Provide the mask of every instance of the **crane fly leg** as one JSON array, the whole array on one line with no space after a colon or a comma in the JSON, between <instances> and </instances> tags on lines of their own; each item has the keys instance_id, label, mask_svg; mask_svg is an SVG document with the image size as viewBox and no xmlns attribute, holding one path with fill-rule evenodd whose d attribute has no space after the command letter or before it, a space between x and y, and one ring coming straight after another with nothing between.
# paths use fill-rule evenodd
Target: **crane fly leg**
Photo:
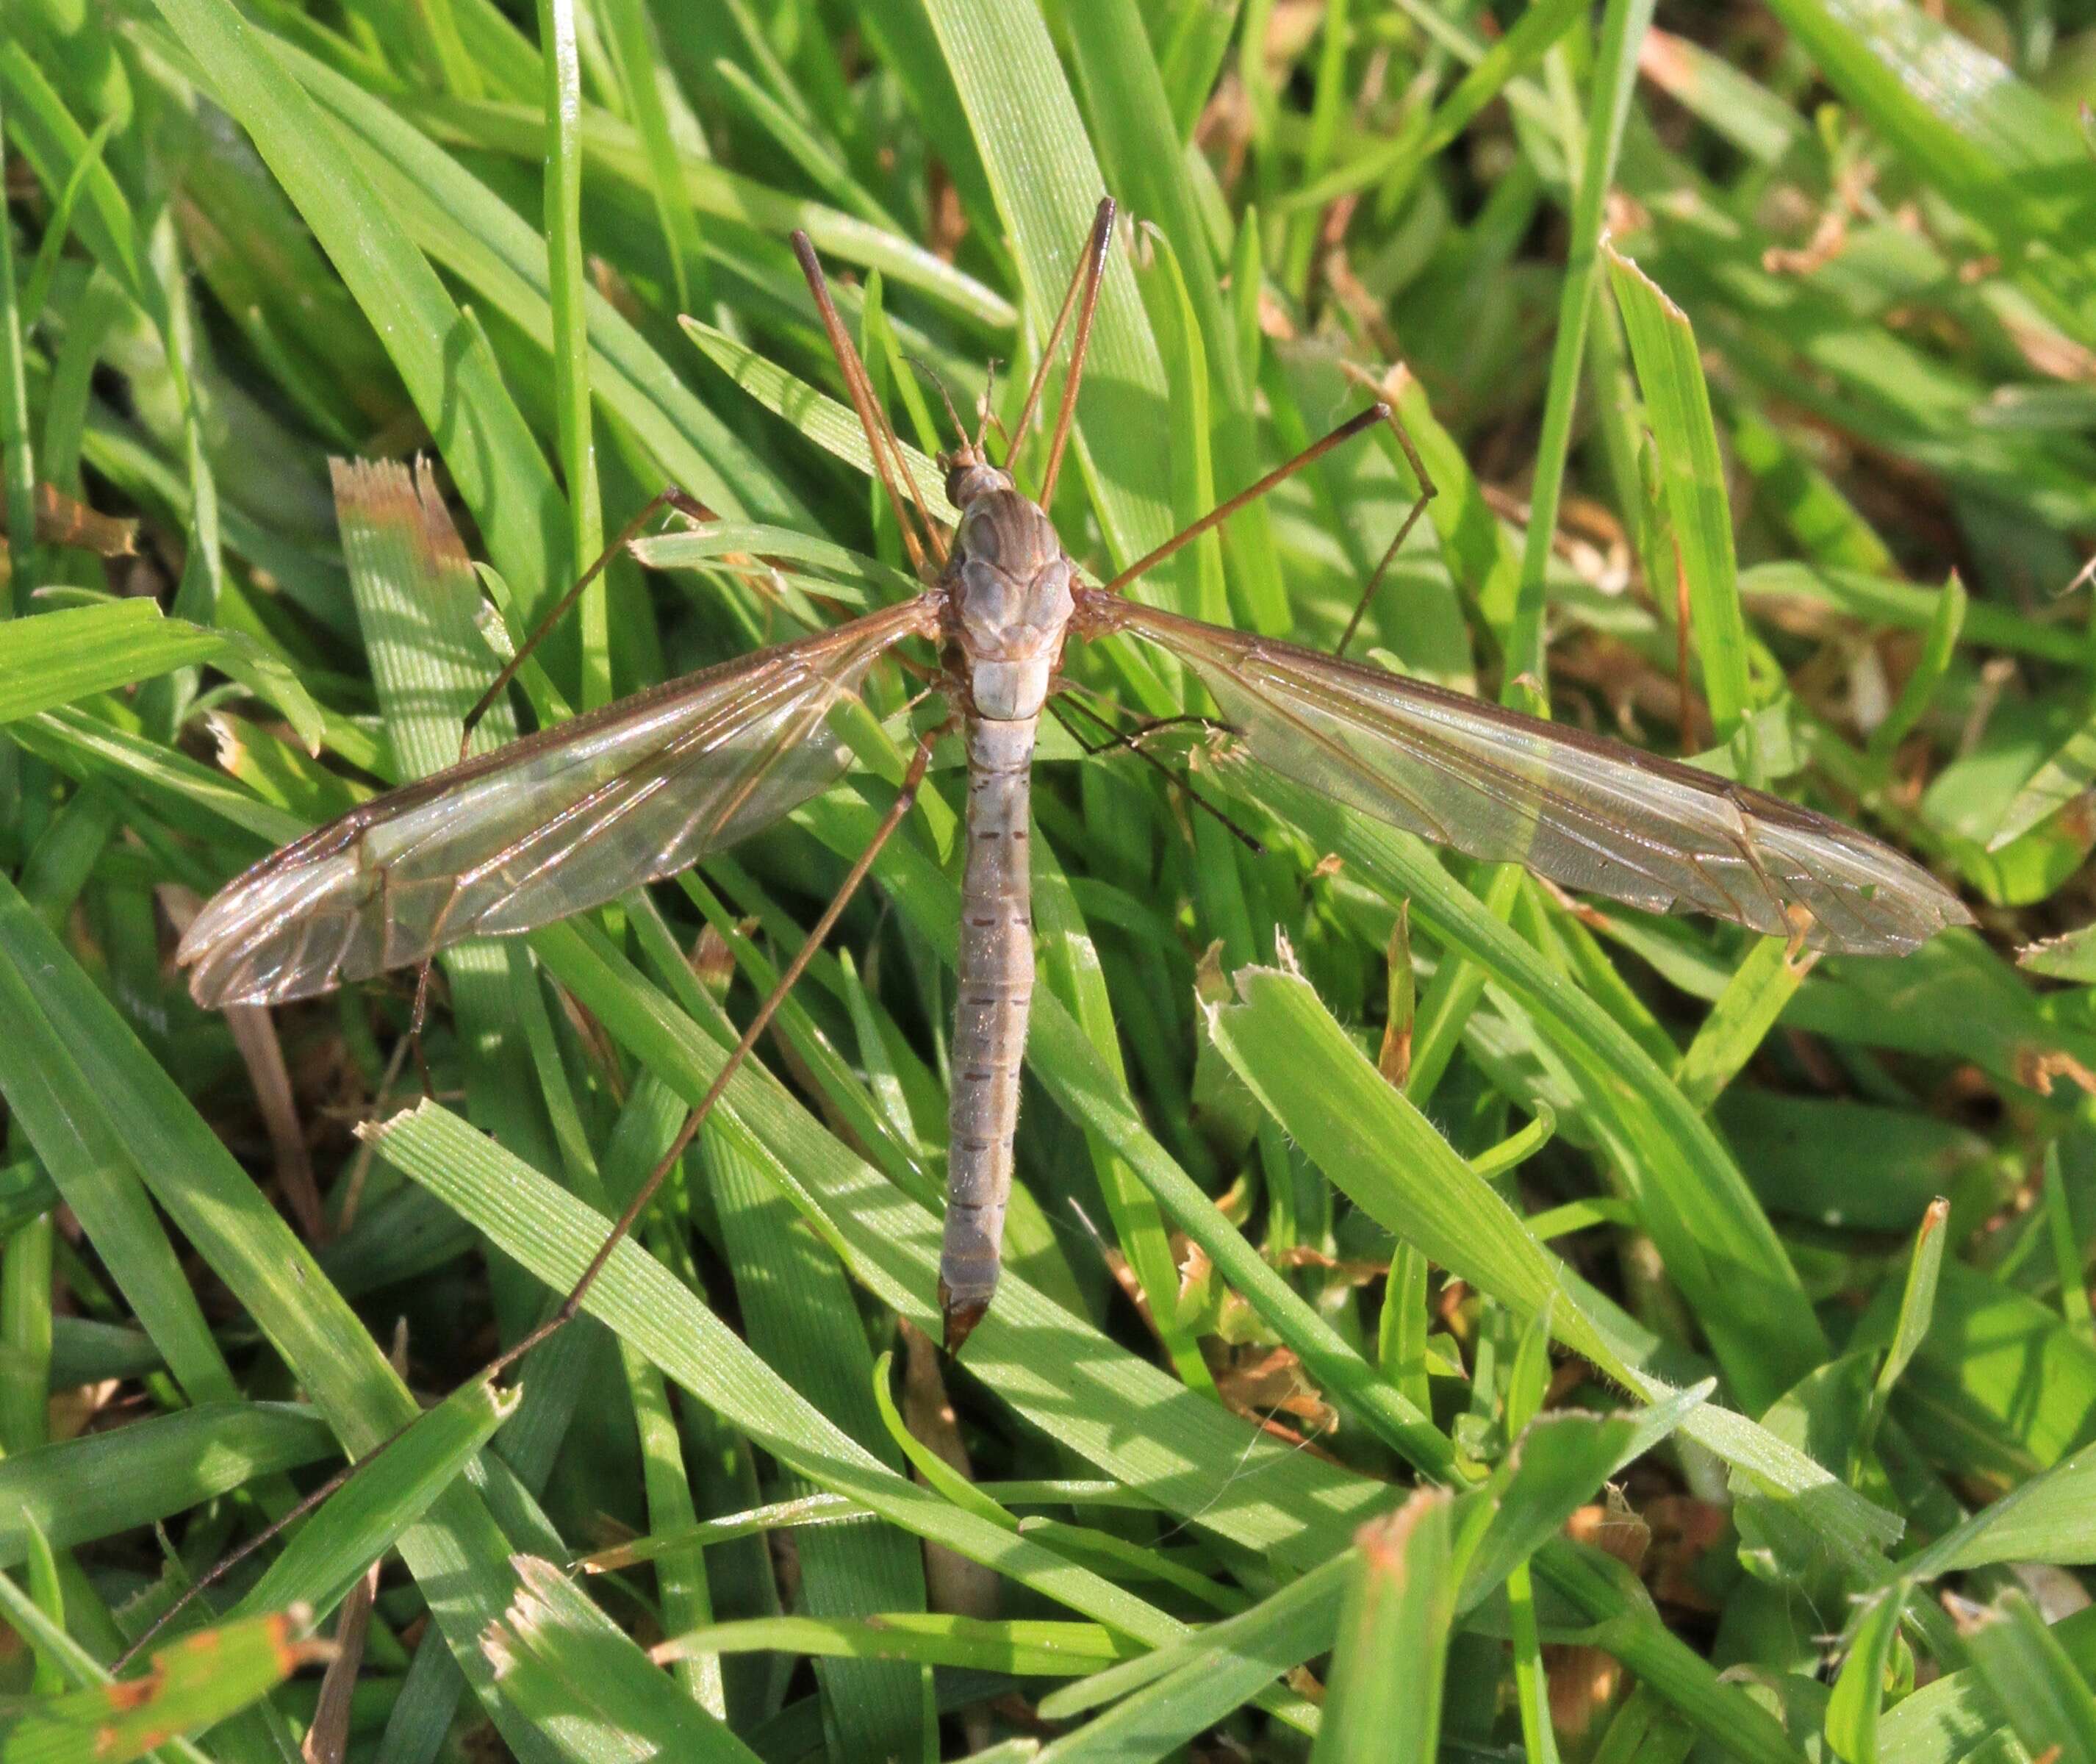
<instances>
[{"instance_id":1,"label":"crane fly leg","mask_svg":"<svg viewBox=\"0 0 2096 1764\"><path fill-rule=\"evenodd\" d=\"M855 895L878 855L912 808L928 771L936 742L950 725L951 718L920 736L898 793L823 912L758 1010L673 1140L608 1233L577 1281L548 1318L482 1368L469 1382L491 1382L502 1376L579 1315L586 1295L696 1137L708 1116ZM308 1514L406 1434L404 1426L356 1462L346 1465L285 1516L215 1564L140 1635L116 1664L120 1670L182 1609L247 1557Z\"/></svg>"},{"instance_id":2,"label":"crane fly leg","mask_svg":"<svg viewBox=\"0 0 2096 1764\"><path fill-rule=\"evenodd\" d=\"M1124 748L1140 752L1142 744L1151 736L1165 730L1177 727L1198 727L1209 735L1230 736L1238 732L1233 726L1220 719L1194 713L1142 719L1133 728L1124 731L1116 728L1107 717L1088 705L1073 699L1071 705L1107 732L1105 738L1095 743L1086 743L1084 737L1071 731L1089 758ZM1064 691L1072 691L1072 685L1066 682Z\"/></svg>"},{"instance_id":3,"label":"crane fly leg","mask_svg":"<svg viewBox=\"0 0 2096 1764\"><path fill-rule=\"evenodd\" d=\"M1077 386L1081 379L1100 285L1105 254L1110 245L1116 207L1111 197L1102 198L1085 249L1075 269L1038 363L1019 418L1012 430L1004 465L1008 473L1012 469L1017 448L1026 440L1038 409L1048 374L1081 290L1085 302L1053 443L1050 461L1037 501L1045 507L1050 500L1073 414Z\"/></svg>"},{"instance_id":4,"label":"crane fly leg","mask_svg":"<svg viewBox=\"0 0 2096 1764\"><path fill-rule=\"evenodd\" d=\"M875 474L881 482L914 570L921 579L931 580L946 562L945 540L930 514L915 478L909 470L899 441L874 396L871 379L838 312L811 242L806 232L797 229L791 235L792 246L818 309L824 330L867 441ZM924 529L921 538L908 517L911 504Z\"/></svg>"},{"instance_id":5,"label":"crane fly leg","mask_svg":"<svg viewBox=\"0 0 2096 1764\"><path fill-rule=\"evenodd\" d=\"M463 718L458 762L465 761L473 731L514 679L527 659L562 621L590 585L657 513L666 506L695 519L715 519L705 505L675 486L667 486L654 496L631 518L539 622Z\"/></svg>"},{"instance_id":6,"label":"crane fly leg","mask_svg":"<svg viewBox=\"0 0 2096 1764\"><path fill-rule=\"evenodd\" d=\"M1378 400L1220 504L1114 577L1099 592L1119 595L1133 582L1309 465L1379 421L1395 421L1395 413L1387 404ZM1405 531L1417 515L1408 517ZM1404 444L1410 453L1408 438Z\"/></svg>"},{"instance_id":7,"label":"crane fly leg","mask_svg":"<svg viewBox=\"0 0 2096 1764\"><path fill-rule=\"evenodd\" d=\"M1370 576L1332 653L1343 657L1383 578L1404 542L1438 491L1394 406L1386 402L1380 406L1420 487L1420 492Z\"/></svg>"},{"instance_id":8,"label":"crane fly leg","mask_svg":"<svg viewBox=\"0 0 2096 1764\"><path fill-rule=\"evenodd\" d=\"M923 784L941 726L920 736L896 799L884 816L868 845L850 868L834 897L763 1001L712 1081L578 1279L552 1316L485 1367L478 1377L489 1380L508 1370L579 1314L583 1298L696 1136L705 1120L848 906L884 846L908 814Z\"/></svg>"},{"instance_id":9,"label":"crane fly leg","mask_svg":"<svg viewBox=\"0 0 2096 1764\"><path fill-rule=\"evenodd\" d=\"M1166 727L1193 724L1213 732L1232 733L1228 725L1203 716L1192 714L1148 720L1131 731L1119 731L1105 716L1076 696L1079 692L1090 692L1074 682L1063 682L1062 690L1047 701L1047 706L1089 758L1124 749L1153 767L1184 792L1191 805L1208 813L1255 855L1264 856L1265 845L1194 786L1187 775L1168 765L1141 744L1146 736ZM1068 712L1078 710L1107 733L1104 739L1091 743L1069 723Z\"/></svg>"},{"instance_id":10,"label":"crane fly leg","mask_svg":"<svg viewBox=\"0 0 2096 1764\"><path fill-rule=\"evenodd\" d=\"M1050 504L1072 423L1088 352L1094 315L1102 286L1105 259L1111 241L1115 207L1111 197L1102 199L1082 264L1083 293L1072 347L1072 361L1059 412L1042 482L1036 500L1045 508Z\"/></svg>"}]
</instances>

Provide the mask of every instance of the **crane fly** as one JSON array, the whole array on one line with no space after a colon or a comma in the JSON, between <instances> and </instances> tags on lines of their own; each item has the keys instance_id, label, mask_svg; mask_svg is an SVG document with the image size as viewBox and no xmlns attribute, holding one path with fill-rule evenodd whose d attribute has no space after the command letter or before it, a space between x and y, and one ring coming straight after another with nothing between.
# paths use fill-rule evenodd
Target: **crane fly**
<instances>
[{"instance_id":1,"label":"crane fly","mask_svg":"<svg viewBox=\"0 0 2096 1764\"><path fill-rule=\"evenodd\" d=\"M943 657L936 680L966 743L967 794L941 1303L953 1351L986 1311L997 1282L1033 971L1028 858L1030 776L1039 717L1063 680L1065 647L1112 635L1156 648L1191 670L1220 710L1233 763L1266 768L1376 819L1479 859L1515 862L1555 882L1652 910L1693 910L1833 951L1897 955L1972 915L1943 884L1899 853L1832 819L1678 762L1334 656L1173 615L1124 597L1129 583L1324 452L1378 421L1404 433L1387 405L1370 408L1099 587L1083 582L1046 514L1070 432L1115 212L1103 201L1001 465L989 460L984 426L939 458L958 522L950 533L930 517L803 234L793 240L923 592L901 604L662 685L376 798L272 855L225 887L194 920L178 951L199 1003L280 1002L418 962L461 937L518 933L599 905L719 851L829 787L849 762L836 713L863 690L872 667L906 639L929 640ZM690 1138L915 798L938 730L920 738L894 808L561 1312L495 1363L499 1371L563 1322ZM1071 363L1038 493L1022 492L1011 472L1075 309ZM1433 493L1424 487L1385 563Z\"/></svg>"}]
</instances>

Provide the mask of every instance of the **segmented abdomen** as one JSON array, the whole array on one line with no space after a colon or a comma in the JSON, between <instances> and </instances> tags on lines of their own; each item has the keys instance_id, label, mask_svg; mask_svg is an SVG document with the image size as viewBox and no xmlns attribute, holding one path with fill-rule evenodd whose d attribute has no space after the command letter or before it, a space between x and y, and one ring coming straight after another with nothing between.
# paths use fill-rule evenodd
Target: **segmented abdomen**
<instances>
[{"instance_id":1,"label":"segmented abdomen","mask_svg":"<svg viewBox=\"0 0 2096 1764\"><path fill-rule=\"evenodd\" d=\"M1011 1181L1020 1072L1033 978L1028 846L1030 769L1038 718L996 722L971 718L967 728L969 780L952 1076L947 1206L941 1267L941 1297L950 1347L956 1347L987 1307L997 1284L1001 1239Z\"/></svg>"}]
</instances>

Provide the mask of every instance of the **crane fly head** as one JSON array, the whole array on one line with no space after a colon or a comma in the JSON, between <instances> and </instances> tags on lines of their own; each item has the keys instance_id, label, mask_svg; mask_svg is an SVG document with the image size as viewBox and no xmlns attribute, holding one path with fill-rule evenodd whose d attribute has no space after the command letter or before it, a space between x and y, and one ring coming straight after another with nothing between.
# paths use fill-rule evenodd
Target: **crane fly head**
<instances>
[{"instance_id":1,"label":"crane fly head","mask_svg":"<svg viewBox=\"0 0 2096 1764\"><path fill-rule=\"evenodd\" d=\"M986 391L981 422L975 436L971 439L944 384L933 367L915 356L906 358L925 376L937 392L956 436L954 448L937 456L937 463L945 475L947 500L957 509L965 511L968 505L993 491L1011 490L1014 482L1006 471L990 464L985 448L989 420ZM997 365L993 360L989 366L993 379Z\"/></svg>"},{"instance_id":2,"label":"crane fly head","mask_svg":"<svg viewBox=\"0 0 2096 1764\"><path fill-rule=\"evenodd\" d=\"M1010 474L989 462L979 440L963 439L951 450L939 456L938 463L945 474L947 498L955 509L965 511L970 504L996 491L1011 491L1014 487Z\"/></svg>"}]
</instances>

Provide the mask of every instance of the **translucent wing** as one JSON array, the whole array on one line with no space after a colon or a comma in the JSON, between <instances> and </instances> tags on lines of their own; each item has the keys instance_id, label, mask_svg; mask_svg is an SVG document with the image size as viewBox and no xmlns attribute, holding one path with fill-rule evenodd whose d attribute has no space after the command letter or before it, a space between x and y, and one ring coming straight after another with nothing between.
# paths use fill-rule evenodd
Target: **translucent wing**
<instances>
[{"instance_id":1,"label":"translucent wing","mask_svg":"<svg viewBox=\"0 0 2096 1764\"><path fill-rule=\"evenodd\" d=\"M469 936L520 932L610 900L640 883L675 872L780 816L834 782L848 760L829 714L860 687L873 663L902 637L937 631L936 603L927 596L661 686L378 797L266 858L220 891L192 923L177 952L199 1003L269 1002L309 995L408 963Z\"/></svg>"},{"instance_id":2,"label":"translucent wing","mask_svg":"<svg viewBox=\"0 0 2096 1764\"><path fill-rule=\"evenodd\" d=\"M1933 876L1893 849L1826 816L1627 745L1511 712L1487 702L1279 643L1094 595L1080 611L1088 635L1116 629L1159 645L1194 667L1253 761L1376 818L1483 860L1516 862L1568 888L1594 892L1649 910L1696 910L1832 950L1902 954L1946 926L1972 922L1967 908Z\"/></svg>"}]
</instances>

